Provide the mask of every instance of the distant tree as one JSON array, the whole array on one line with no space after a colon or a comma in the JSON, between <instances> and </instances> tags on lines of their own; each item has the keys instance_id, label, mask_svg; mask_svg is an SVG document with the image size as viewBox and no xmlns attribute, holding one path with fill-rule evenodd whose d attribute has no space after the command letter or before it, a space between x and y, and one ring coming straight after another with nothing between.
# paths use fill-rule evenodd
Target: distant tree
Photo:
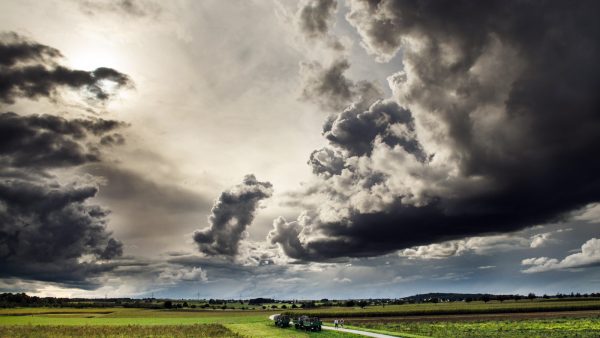
<instances>
[{"instance_id":1,"label":"distant tree","mask_svg":"<svg viewBox=\"0 0 600 338\"><path fill-rule=\"evenodd\" d=\"M362 300L358 302L357 305L361 308L362 308L366 307L369 303L366 301Z\"/></svg>"},{"instance_id":2,"label":"distant tree","mask_svg":"<svg viewBox=\"0 0 600 338\"><path fill-rule=\"evenodd\" d=\"M485 303L489 302L491 299L490 295L483 295L481 298L481 300Z\"/></svg>"},{"instance_id":3,"label":"distant tree","mask_svg":"<svg viewBox=\"0 0 600 338\"><path fill-rule=\"evenodd\" d=\"M169 309L171 309L173 306L172 301L168 300L164 302L163 307Z\"/></svg>"},{"instance_id":4,"label":"distant tree","mask_svg":"<svg viewBox=\"0 0 600 338\"><path fill-rule=\"evenodd\" d=\"M527 297L528 299L532 300L536 298L536 297L535 293L529 293Z\"/></svg>"},{"instance_id":5,"label":"distant tree","mask_svg":"<svg viewBox=\"0 0 600 338\"><path fill-rule=\"evenodd\" d=\"M320 300L322 303L325 303L330 301L326 298L324 298Z\"/></svg>"},{"instance_id":6,"label":"distant tree","mask_svg":"<svg viewBox=\"0 0 600 338\"><path fill-rule=\"evenodd\" d=\"M186 308L189 307L189 303L188 305L187 301L185 301L182 306Z\"/></svg>"},{"instance_id":7,"label":"distant tree","mask_svg":"<svg viewBox=\"0 0 600 338\"><path fill-rule=\"evenodd\" d=\"M190 307L195 309L197 306L194 304L193 303Z\"/></svg>"},{"instance_id":8,"label":"distant tree","mask_svg":"<svg viewBox=\"0 0 600 338\"><path fill-rule=\"evenodd\" d=\"M281 307L283 309L287 309L287 307L284 303Z\"/></svg>"},{"instance_id":9,"label":"distant tree","mask_svg":"<svg viewBox=\"0 0 600 338\"><path fill-rule=\"evenodd\" d=\"M277 305L273 304L274 305L271 305L272 310L273 309L277 309L278 308Z\"/></svg>"},{"instance_id":10,"label":"distant tree","mask_svg":"<svg viewBox=\"0 0 600 338\"><path fill-rule=\"evenodd\" d=\"M350 300L346 301L344 305L348 307L354 307L356 304L357 303L353 300Z\"/></svg>"}]
</instances>

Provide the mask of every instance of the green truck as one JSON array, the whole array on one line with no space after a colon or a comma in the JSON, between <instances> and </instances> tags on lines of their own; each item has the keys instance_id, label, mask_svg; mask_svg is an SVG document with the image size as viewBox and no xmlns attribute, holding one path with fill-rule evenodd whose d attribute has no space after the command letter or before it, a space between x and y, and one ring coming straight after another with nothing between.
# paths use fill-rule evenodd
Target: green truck
<instances>
[{"instance_id":1,"label":"green truck","mask_svg":"<svg viewBox=\"0 0 600 338\"><path fill-rule=\"evenodd\" d=\"M275 325L278 327L285 328L290 326L290 322L291 320L289 316L287 315L276 315L274 318Z\"/></svg>"},{"instance_id":2,"label":"green truck","mask_svg":"<svg viewBox=\"0 0 600 338\"><path fill-rule=\"evenodd\" d=\"M322 323L318 317L300 316L294 320L294 325L296 329L301 329L307 331L321 331L321 329Z\"/></svg>"}]
</instances>

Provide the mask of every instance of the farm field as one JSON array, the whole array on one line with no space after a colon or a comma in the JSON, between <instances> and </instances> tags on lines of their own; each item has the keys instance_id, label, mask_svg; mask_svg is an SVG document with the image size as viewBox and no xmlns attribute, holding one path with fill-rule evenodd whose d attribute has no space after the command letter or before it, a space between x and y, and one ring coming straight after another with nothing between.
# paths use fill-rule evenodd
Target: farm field
<instances>
[{"instance_id":1,"label":"farm field","mask_svg":"<svg viewBox=\"0 0 600 338\"><path fill-rule=\"evenodd\" d=\"M98 337L226 337L239 338L244 337L219 324L194 324L192 325L162 325L146 326L138 325L116 326L91 326L87 325L75 326L44 325L10 326L0 326L0 337Z\"/></svg>"},{"instance_id":2,"label":"farm field","mask_svg":"<svg viewBox=\"0 0 600 338\"><path fill-rule=\"evenodd\" d=\"M328 338L357 337L354 335L337 332L322 332L308 333L291 328L283 329L275 327L267 316L273 312L261 311L202 311L180 310L160 310L121 308L84 309L62 308L19 308L0 310L0 337L146 337L291 337L306 338L314 336Z\"/></svg>"},{"instance_id":3,"label":"farm field","mask_svg":"<svg viewBox=\"0 0 600 338\"><path fill-rule=\"evenodd\" d=\"M430 303L383 306L368 306L364 308L333 307L307 310L303 309L288 311L293 317L306 313L323 317L325 324L331 325L333 318L346 318L346 327L410 338L433 337L600 337L600 300L573 301L568 300L554 301L540 300L512 302ZM268 318L274 311L249 310L150 309L114 307L110 308L13 308L0 310L0 337L201 337L358 337L351 334L333 331L309 332L298 331L293 328L282 329L276 327Z\"/></svg>"},{"instance_id":4,"label":"farm field","mask_svg":"<svg viewBox=\"0 0 600 338\"><path fill-rule=\"evenodd\" d=\"M497 301L493 301L485 303L480 301L467 303L463 302L431 303L378 306L369 306L364 308L354 307L337 307L310 309L287 310L286 313L293 315L304 314L326 318L341 317L376 317L399 316L415 316L465 314L523 313L538 312L573 311L600 310L600 300L596 299L589 300L535 300L507 301L501 302Z\"/></svg>"},{"instance_id":5,"label":"farm field","mask_svg":"<svg viewBox=\"0 0 600 338\"><path fill-rule=\"evenodd\" d=\"M405 337L464 337L523 338L532 338L536 337L545 338L571 337L590 338L600 336L600 316L585 318L561 318L539 319L511 320L449 321L430 321L366 322L356 322L347 327Z\"/></svg>"}]
</instances>

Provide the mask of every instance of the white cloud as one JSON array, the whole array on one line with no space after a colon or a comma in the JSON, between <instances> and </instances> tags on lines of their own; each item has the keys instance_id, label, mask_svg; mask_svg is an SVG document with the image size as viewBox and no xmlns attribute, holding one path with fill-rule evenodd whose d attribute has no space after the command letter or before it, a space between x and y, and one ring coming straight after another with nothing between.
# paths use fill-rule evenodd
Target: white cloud
<instances>
[{"instance_id":1,"label":"white cloud","mask_svg":"<svg viewBox=\"0 0 600 338\"><path fill-rule=\"evenodd\" d=\"M540 247L544 245L550 240L551 232L547 232L549 233L545 233L537 234L531 237L532 241L531 240L530 247L532 248L536 248Z\"/></svg>"},{"instance_id":2,"label":"white cloud","mask_svg":"<svg viewBox=\"0 0 600 338\"><path fill-rule=\"evenodd\" d=\"M530 237L522 235L505 235L483 236L472 237L459 240L455 240L421 246L417 246L412 248L401 250L398 255L412 259L422 259L426 260L439 259L443 259L455 256L460 256L466 253L474 253L480 255L484 255L517 249L534 248L538 248L552 242L556 242L558 239L552 238L555 234L573 230L569 228L544 233L536 234Z\"/></svg>"},{"instance_id":3,"label":"white cloud","mask_svg":"<svg viewBox=\"0 0 600 338\"><path fill-rule=\"evenodd\" d=\"M393 283L404 283L409 282L420 279L423 277L419 275L414 275L412 276L405 277L403 276L397 276L393 279Z\"/></svg>"},{"instance_id":4,"label":"white cloud","mask_svg":"<svg viewBox=\"0 0 600 338\"><path fill-rule=\"evenodd\" d=\"M174 284L183 281L194 281L203 282L208 280L206 272L201 267L197 267L185 268L177 269L169 267L160 273L158 278L161 281L168 284Z\"/></svg>"},{"instance_id":5,"label":"white cloud","mask_svg":"<svg viewBox=\"0 0 600 338\"><path fill-rule=\"evenodd\" d=\"M460 240L456 240L405 249L400 251L398 255L412 259L442 259L455 256L459 256L469 252L472 252L479 255L485 255L493 252L504 251L520 248L525 248L530 245L529 240L523 237L507 235L494 235L496 236L473 237Z\"/></svg>"},{"instance_id":6,"label":"white cloud","mask_svg":"<svg viewBox=\"0 0 600 338\"><path fill-rule=\"evenodd\" d=\"M555 234L569 231L573 230L570 228L566 228L564 229L557 229L559 230L543 233L537 234L530 237L531 239L530 247L532 248L536 248L544 246L548 244L548 243L557 242L558 240L554 238L552 238Z\"/></svg>"},{"instance_id":7,"label":"white cloud","mask_svg":"<svg viewBox=\"0 0 600 338\"><path fill-rule=\"evenodd\" d=\"M600 223L600 203L593 203L588 205L582 209L580 214L576 216L575 215L575 220L579 220L588 222L593 223Z\"/></svg>"},{"instance_id":8,"label":"white cloud","mask_svg":"<svg viewBox=\"0 0 600 338\"><path fill-rule=\"evenodd\" d=\"M581 251L570 255L561 260L554 258L543 257L533 258L529 258L522 260L521 264L529 267L521 271L524 273L535 273L556 270L560 270L585 267L600 264L600 239L592 238L582 245Z\"/></svg>"}]
</instances>

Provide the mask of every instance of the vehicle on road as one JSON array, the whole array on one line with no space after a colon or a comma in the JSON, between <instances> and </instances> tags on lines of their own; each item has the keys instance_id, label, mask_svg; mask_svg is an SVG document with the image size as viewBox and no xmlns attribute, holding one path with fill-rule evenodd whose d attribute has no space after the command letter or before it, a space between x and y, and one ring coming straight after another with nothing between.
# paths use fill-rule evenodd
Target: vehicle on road
<instances>
[{"instance_id":1,"label":"vehicle on road","mask_svg":"<svg viewBox=\"0 0 600 338\"><path fill-rule=\"evenodd\" d=\"M290 322L291 320L289 316L287 315L276 315L274 318L275 325L282 328L285 328L290 326Z\"/></svg>"},{"instance_id":2,"label":"vehicle on road","mask_svg":"<svg viewBox=\"0 0 600 338\"><path fill-rule=\"evenodd\" d=\"M306 331L321 331L322 322L321 321L318 317L300 316L294 320L294 325L296 329L302 329Z\"/></svg>"}]
</instances>

